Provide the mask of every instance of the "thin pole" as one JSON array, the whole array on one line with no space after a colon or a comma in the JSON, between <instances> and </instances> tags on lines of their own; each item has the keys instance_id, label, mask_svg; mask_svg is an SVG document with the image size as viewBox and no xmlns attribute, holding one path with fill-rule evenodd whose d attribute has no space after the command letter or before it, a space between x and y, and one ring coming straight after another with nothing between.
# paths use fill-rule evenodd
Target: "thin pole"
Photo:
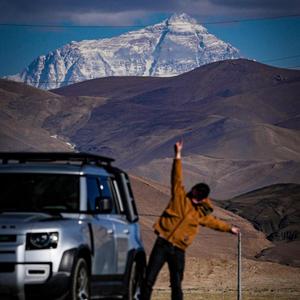
<instances>
[{"instance_id":1,"label":"thin pole","mask_svg":"<svg viewBox=\"0 0 300 300\"><path fill-rule=\"evenodd\" d=\"M242 284L241 280L242 270L242 264L241 247L241 232L239 232L238 235L238 279L237 277L238 283L238 295L237 299L240 300L242 300Z\"/></svg>"}]
</instances>

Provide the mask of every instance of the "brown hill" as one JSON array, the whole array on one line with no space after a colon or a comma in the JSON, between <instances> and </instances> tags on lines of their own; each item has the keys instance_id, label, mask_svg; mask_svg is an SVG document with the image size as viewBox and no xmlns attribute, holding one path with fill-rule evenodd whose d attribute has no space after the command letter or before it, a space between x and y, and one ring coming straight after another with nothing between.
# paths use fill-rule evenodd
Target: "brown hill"
<instances>
[{"instance_id":1,"label":"brown hill","mask_svg":"<svg viewBox=\"0 0 300 300\"><path fill-rule=\"evenodd\" d=\"M185 156L190 159L186 165L188 186L199 179L207 181L214 187L214 196L223 199L237 195L270 184L286 182L300 183L299 168L300 137L297 122L299 114L300 72L275 68L251 61L241 60L217 62L176 77L167 78L114 77L91 80L49 92L41 91L13 83L1 80L0 85L4 100L1 104L1 113L6 116L5 125L14 128L29 128L28 133L17 135L21 148L23 135L26 141L34 135L40 148L46 141L33 134L43 129L51 134L75 144L79 150L101 153L116 158L119 165L136 174L166 183L167 179L163 165L168 168L174 142L183 136L185 142ZM2 128L2 148L16 148L18 141L15 140L16 131L10 133Z\"/></svg>"},{"instance_id":2,"label":"brown hill","mask_svg":"<svg viewBox=\"0 0 300 300\"><path fill-rule=\"evenodd\" d=\"M70 138L81 149L100 152L116 157L121 165L138 175L166 182L164 171L161 165L172 155L170 150L177 139L183 137L185 141L185 155L190 157L191 162L187 167L193 181L199 181L199 177L209 181L214 187L214 196L223 199L266 185L283 182L292 182L299 183L299 152L300 138L297 123L300 107L299 99L300 93L300 72L275 68L241 59L239 60L218 62L204 66L193 71L173 78L109 78L93 80L56 90L55 93L71 96L78 95L107 97L106 104L94 109L88 122Z\"/></svg>"},{"instance_id":3,"label":"brown hill","mask_svg":"<svg viewBox=\"0 0 300 300\"><path fill-rule=\"evenodd\" d=\"M293 117L299 114L299 104L297 100L299 96L300 71L280 69L243 59L222 61L203 66L192 71L175 77L167 78L112 77L92 80L72 85L52 91L58 94L66 96L102 96L110 99L129 102L134 109L134 104L149 108L165 108L169 110L193 112L196 108L198 116L209 115L221 115L253 122L258 121L268 123L282 122L288 116ZM188 105L183 110L182 105Z\"/></svg>"},{"instance_id":4,"label":"brown hill","mask_svg":"<svg viewBox=\"0 0 300 300\"><path fill-rule=\"evenodd\" d=\"M37 149L46 151L47 150L54 150L58 148L66 151L72 149L63 140L52 138L50 132L42 128L41 124L47 111L42 107L43 103L52 99L54 100L61 97L57 95L42 91L28 86L24 84L17 83L0 79L0 112L1 116L0 121L0 150L5 151L32 150ZM42 98L42 102L38 100Z\"/></svg>"},{"instance_id":5,"label":"brown hill","mask_svg":"<svg viewBox=\"0 0 300 300\"><path fill-rule=\"evenodd\" d=\"M23 84L11 81L0 79L0 138L0 151L28 151L32 150L49 151L72 151L73 149L69 139L66 135L58 135L57 132L45 127L44 124L50 116L57 115L63 117L64 121L60 124L55 125L61 127L63 131L66 126L71 126L76 129L76 124L79 128L87 117L94 106L102 103L104 99L98 98L92 98L79 97L67 98Z\"/></svg>"}]
</instances>

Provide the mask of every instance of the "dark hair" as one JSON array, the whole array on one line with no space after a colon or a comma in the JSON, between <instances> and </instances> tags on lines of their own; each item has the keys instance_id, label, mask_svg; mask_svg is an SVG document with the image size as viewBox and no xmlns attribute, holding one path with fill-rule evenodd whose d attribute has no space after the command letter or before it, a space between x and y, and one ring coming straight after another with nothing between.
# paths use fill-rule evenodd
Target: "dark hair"
<instances>
[{"instance_id":1,"label":"dark hair","mask_svg":"<svg viewBox=\"0 0 300 300\"><path fill-rule=\"evenodd\" d=\"M203 200L201 199L207 198L210 192L210 190L209 186L205 183L199 183L192 187L191 191L193 195L193 197L197 198L199 200Z\"/></svg>"}]
</instances>

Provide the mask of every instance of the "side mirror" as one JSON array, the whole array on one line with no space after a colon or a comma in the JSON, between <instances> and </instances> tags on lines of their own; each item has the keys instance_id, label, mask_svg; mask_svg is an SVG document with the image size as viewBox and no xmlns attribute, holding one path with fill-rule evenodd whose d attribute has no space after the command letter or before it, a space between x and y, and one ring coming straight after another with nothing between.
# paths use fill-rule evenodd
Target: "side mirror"
<instances>
[{"instance_id":1,"label":"side mirror","mask_svg":"<svg viewBox=\"0 0 300 300\"><path fill-rule=\"evenodd\" d=\"M104 198L98 197L97 200L97 210L101 213L109 213L111 212L113 208L112 199L110 198Z\"/></svg>"}]
</instances>

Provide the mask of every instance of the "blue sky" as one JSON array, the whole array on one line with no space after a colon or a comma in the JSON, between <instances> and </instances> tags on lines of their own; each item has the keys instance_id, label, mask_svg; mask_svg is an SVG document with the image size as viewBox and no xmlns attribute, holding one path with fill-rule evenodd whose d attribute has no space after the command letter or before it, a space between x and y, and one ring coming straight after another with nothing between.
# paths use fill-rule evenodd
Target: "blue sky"
<instances>
[{"instance_id":1,"label":"blue sky","mask_svg":"<svg viewBox=\"0 0 300 300\"><path fill-rule=\"evenodd\" d=\"M187 13L195 18L207 28L209 32L239 49L243 57L254 59L276 66L296 68L300 69L300 0L287 0L283 1L275 0L229 0L225 1L217 0L166 0L162 1L134 0L92 0L88 1L74 0L25 0L0 0L0 36L1 40L0 49L0 76L10 75L21 71L34 59L41 54L45 54L73 40L94 39L115 36L127 31L140 29L132 26L144 26L154 24L168 17L173 13ZM84 27L38 27L43 24L63 26L86 26ZM215 21L245 20L240 22L209 24ZM92 27L97 25L109 27ZM14 26L13 24L29 26Z\"/></svg>"}]
</instances>

